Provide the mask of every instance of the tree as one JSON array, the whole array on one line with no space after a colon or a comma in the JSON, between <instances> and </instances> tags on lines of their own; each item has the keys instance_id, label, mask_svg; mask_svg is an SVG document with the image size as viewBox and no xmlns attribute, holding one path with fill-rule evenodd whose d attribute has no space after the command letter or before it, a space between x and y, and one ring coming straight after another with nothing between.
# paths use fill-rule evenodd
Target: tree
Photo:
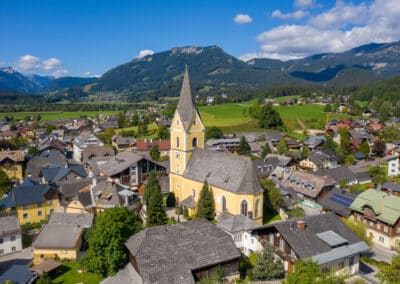
<instances>
[{"instance_id":1,"label":"tree","mask_svg":"<svg viewBox=\"0 0 400 284\"><path fill-rule=\"evenodd\" d=\"M327 150L329 150L335 153L337 152L338 145L337 144L333 139L331 136L327 136L326 139L326 140L322 146L322 149Z\"/></svg>"},{"instance_id":2,"label":"tree","mask_svg":"<svg viewBox=\"0 0 400 284\"><path fill-rule=\"evenodd\" d=\"M368 142L364 141L360 146L358 150L358 152L362 153L367 157L369 156L370 152L370 148Z\"/></svg>"},{"instance_id":3,"label":"tree","mask_svg":"<svg viewBox=\"0 0 400 284\"><path fill-rule=\"evenodd\" d=\"M223 137L223 133L222 129L219 128L215 126L210 126L212 127L207 127L205 131L205 140L216 139L222 138Z\"/></svg>"},{"instance_id":4,"label":"tree","mask_svg":"<svg viewBox=\"0 0 400 284\"><path fill-rule=\"evenodd\" d=\"M135 220L133 212L124 207L117 207L109 209L105 209L101 214L96 217L95 223L88 233L88 245L89 247L82 259L81 262L85 269L91 272L101 274L104 276L113 275L126 264L127 258L127 254L124 245L127 239L133 234L139 232L142 228L141 224Z\"/></svg>"},{"instance_id":5,"label":"tree","mask_svg":"<svg viewBox=\"0 0 400 284\"><path fill-rule=\"evenodd\" d=\"M110 128L98 134L98 138L104 142L105 144L110 145L112 144L112 138L116 133L114 129Z\"/></svg>"},{"instance_id":6,"label":"tree","mask_svg":"<svg viewBox=\"0 0 400 284\"><path fill-rule=\"evenodd\" d=\"M354 155L350 154L346 156L345 159L345 164L348 165L354 165L354 164L356 161L356 159Z\"/></svg>"},{"instance_id":7,"label":"tree","mask_svg":"<svg viewBox=\"0 0 400 284\"><path fill-rule=\"evenodd\" d=\"M262 158L265 158L267 155L271 153L271 150L268 142L266 142L263 148L261 155Z\"/></svg>"},{"instance_id":8,"label":"tree","mask_svg":"<svg viewBox=\"0 0 400 284\"><path fill-rule=\"evenodd\" d=\"M266 244L262 253L262 254L258 256L255 264L252 271L252 280L273 280L282 277L284 273L284 269L283 264L280 260L275 258L273 252L272 247L268 244Z\"/></svg>"},{"instance_id":9,"label":"tree","mask_svg":"<svg viewBox=\"0 0 400 284\"><path fill-rule=\"evenodd\" d=\"M303 208L299 207L294 207L292 210L288 211L288 218L291 219L302 217L306 216L305 215L305 212Z\"/></svg>"},{"instance_id":10,"label":"tree","mask_svg":"<svg viewBox=\"0 0 400 284\"><path fill-rule=\"evenodd\" d=\"M379 166L374 166L370 168L368 172L369 176L372 178L372 182L375 184L383 184L386 180L386 172L384 168Z\"/></svg>"},{"instance_id":11,"label":"tree","mask_svg":"<svg viewBox=\"0 0 400 284\"><path fill-rule=\"evenodd\" d=\"M276 110L274 110L270 104L268 104L261 107L259 118L259 126L262 128L268 129L273 128L282 128L283 126L283 122L279 114Z\"/></svg>"},{"instance_id":12,"label":"tree","mask_svg":"<svg viewBox=\"0 0 400 284\"><path fill-rule=\"evenodd\" d=\"M157 176L155 172L151 172L149 175L147 182L145 186L144 195L143 193L143 198L146 203L149 201L150 197L153 193L157 191L161 191L161 189L158 181Z\"/></svg>"},{"instance_id":13,"label":"tree","mask_svg":"<svg viewBox=\"0 0 400 284\"><path fill-rule=\"evenodd\" d=\"M249 155L251 152L249 144L247 142L245 137L243 135L240 140L240 142L238 152L239 155Z\"/></svg>"},{"instance_id":14,"label":"tree","mask_svg":"<svg viewBox=\"0 0 400 284\"><path fill-rule=\"evenodd\" d=\"M160 152L157 145L153 145L150 150L150 157L155 161L159 161L160 157Z\"/></svg>"},{"instance_id":15,"label":"tree","mask_svg":"<svg viewBox=\"0 0 400 284\"><path fill-rule=\"evenodd\" d=\"M117 117L118 127L119 128L123 128L128 127L129 123L128 119L125 115L125 113L118 113Z\"/></svg>"},{"instance_id":16,"label":"tree","mask_svg":"<svg viewBox=\"0 0 400 284\"><path fill-rule=\"evenodd\" d=\"M53 130L55 130L58 128L54 125L48 124L46 127L46 134L51 134Z\"/></svg>"},{"instance_id":17,"label":"tree","mask_svg":"<svg viewBox=\"0 0 400 284\"><path fill-rule=\"evenodd\" d=\"M170 192L167 197L166 202L166 206L169 207L175 207L176 205L176 201L175 194L172 192Z\"/></svg>"},{"instance_id":18,"label":"tree","mask_svg":"<svg viewBox=\"0 0 400 284\"><path fill-rule=\"evenodd\" d=\"M324 112L332 112L332 109L330 104L326 104L324 108Z\"/></svg>"},{"instance_id":19,"label":"tree","mask_svg":"<svg viewBox=\"0 0 400 284\"><path fill-rule=\"evenodd\" d=\"M168 127L164 126L159 126L161 127L158 127L157 135L158 139L163 139L161 140L169 139L170 137L170 132Z\"/></svg>"},{"instance_id":20,"label":"tree","mask_svg":"<svg viewBox=\"0 0 400 284\"><path fill-rule=\"evenodd\" d=\"M309 148L305 146L304 146L301 152L301 157L304 158L308 157L308 156L310 152Z\"/></svg>"},{"instance_id":21,"label":"tree","mask_svg":"<svg viewBox=\"0 0 400 284\"><path fill-rule=\"evenodd\" d=\"M273 181L268 179L261 179L260 182L261 185L264 189L264 203L263 205L265 210L273 211L274 212L278 212L279 209L283 203L283 199L281 194L279 190L276 187Z\"/></svg>"},{"instance_id":22,"label":"tree","mask_svg":"<svg viewBox=\"0 0 400 284\"><path fill-rule=\"evenodd\" d=\"M157 225L162 225L167 224L168 220L168 218L163 205L163 200L160 188L158 185L158 190L154 190L149 197L147 207L147 224L145 224L149 227Z\"/></svg>"},{"instance_id":23,"label":"tree","mask_svg":"<svg viewBox=\"0 0 400 284\"><path fill-rule=\"evenodd\" d=\"M381 140L376 140L374 144L373 143L372 151L375 155L381 157L385 156L386 146L386 144Z\"/></svg>"},{"instance_id":24,"label":"tree","mask_svg":"<svg viewBox=\"0 0 400 284\"><path fill-rule=\"evenodd\" d=\"M340 148L343 153L345 156L349 154L350 152L350 140L348 130L344 127L339 130L340 138Z\"/></svg>"},{"instance_id":25,"label":"tree","mask_svg":"<svg viewBox=\"0 0 400 284\"><path fill-rule=\"evenodd\" d=\"M146 124L144 120L139 126L139 131L138 131L141 136L147 136L148 134L148 127L147 122Z\"/></svg>"},{"instance_id":26,"label":"tree","mask_svg":"<svg viewBox=\"0 0 400 284\"><path fill-rule=\"evenodd\" d=\"M324 273L319 265L311 260L301 260L296 262L295 267L293 272L288 273L285 283L286 284L335 284L344 283L344 276L335 276L335 274L330 272Z\"/></svg>"},{"instance_id":27,"label":"tree","mask_svg":"<svg viewBox=\"0 0 400 284\"><path fill-rule=\"evenodd\" d=\"M138 126L139 124L139 119L140 119L138 114L136 113L134 113L131 119L131 125L134 126Z\"/></svg>"},{"instance_id":28,"label":"tree","mask_svg":"<svg viewBox=\"0 0 400 284\"><path fill-rule=\"evenodd\" d=\"M35 146L30 146L29 148L28 146L27 155L30 156L34 156L38 154L38 148Z\"/></svg>"},{"instance_id":29,"label":"tree","mask_svg":"<svg viewBox=\"0 0 400 284\"><path fill-rule=\"evenodd\" d=\"M282 138L277 145L277 150L278 154L282 155L286 155L289 151L288 145L286 139L284 138Z\"/></svg>"},{"instance_id":30,"label":"tree","mask_svg":"<svg viewBox=\"0 0 400 284\"><path fill-rule=\"evenodd\" d=\"M343 222L350 228L352 232L356 235L362 240L370 246L372 245L372 241L367 235L367 231L365 225L360 221L353 218L346 218L348 219L343 219Z\"/></svg>"},{"instance_id":31,"label":"tree","mask_svg":"<svg viewBox=\"0 0 400 284\"><path fill-rule=\"evenodd\" d=\"M380 267L380 272L376 275L378 279L380 279L382 283L386 283L391 284L400 283L400 254L398 253L392 257L392 260L390 265L384 265Z\"/></svg>"},{"instance_id":32,"label":"tree","mask_svg":"<svg viewBox=\"0 0 400 284\"><path fill-rule=\"evenodd\" d=\"M0 199L2 198L5 193L11 190L12 186L12 182L5 172L4 171L0 169Z\"/></svg>"},{"instance_id":33,"label":"tree","mask_svg":"<svg viewBox=\"0 0 400 284\"><path fill-rule=\"evenodd\" d=\"M196 213L196 217L199 218L204 218L210 221L214 219L215 215L215 207L212 189L210 188L209 188L207 180L206 180L203 185L197 204Z\"/></svg>"}]
</instances>

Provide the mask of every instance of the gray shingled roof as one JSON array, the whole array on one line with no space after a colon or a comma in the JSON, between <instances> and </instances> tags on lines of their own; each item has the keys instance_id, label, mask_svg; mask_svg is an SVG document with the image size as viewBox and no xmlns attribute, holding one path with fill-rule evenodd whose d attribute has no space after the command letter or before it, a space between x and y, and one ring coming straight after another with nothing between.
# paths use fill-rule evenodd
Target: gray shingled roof
<instances>
[{"instance_id":1,"label":"gray shingled roof","mask_svg":"<svg viewBox=\"0 0 400 284\"><path fill-rule=\"evenodd\" d=\"M20 233L20 225L17 217L13 215L9 215L11 216L4 216L0 217L0 236L2 236L15 233Z\"/></svg>"},{"instance_id":2,"label":"gray shingled roof","mask_svg":"<svg viewBox=\"0 0 400 284\"><path fill-rule=\"evenodd\" d=\"M140 275L145 283L159 284L170 283L194 283L192 272L193 270L208 266L217 265L224 262L235 260L240 258L240 253L230 236L222 230L218 228L213 224L203 219L190 221L171 225L158 226L146 229L130 237L126 243L126 245L131 254L135 257Z\"/></svg>"},{"instance_id":3,"label":"gray shingled roof","mask_svg":"<svg viewBox=\"0 0 400 284\"><path fill-rule=\"evenodd\" d=\"M197 112L193 103L191 90L190 86L190 82L188 68L186 67L184 74L184 76L179 100L176 111L177 111L185 129L188 129L195 113Z\"/></svg>"},{"instance_id":4,"label":"gray shingled roof","mask_svg":"<svg viewBox=\"0 0 400 284\"><path fill-rule=\"evenodd\" d=\"M74 248L78 240L82 234L83 228L76 225L70 224L46 224L43 228L34 242L32 247L39 249L49 249L53 248L62 249L69 249Z\"/></svg>"},{"instance_id":5,"label":"gray shingled roof","mask_svg":"<svg viewBox=\"0 0 400 284\"><path fill-rule=\"evenodd\" d=\"M234 233L239 232L250 230L260 226L260 224L250 219L243 215L236 215L234 216L228 217L228 218L216 224L218 225L216 226L230 233Z\"/></svg>"},{"instance_id":6,"label":"gray shingled roof","mask_svg":"<svg viewBox=\"0 0 400 284\"><path fill-rule=\"evenodd\" d=\"M139 284L143 284L143 281L140 276L135 270L132 265L129 262L124 268L120 270L113 276L108 277L100 282L100 284L125 284L130 283Z\"/></svg>"},{"instance_id":7,"label":"gray shingled roof","mask_svg":"<svg viewBox=\"0 0 400 284\"><path fill-rule=\"evenodd\" d=\"M33 179L37 179L39 176L41 169L45 167L56 163L64 166L68 164L67 161L66 157L62 154L58 152L57 153L56 155L50 155L46 157L38 156L31 159L27 164L27 172Z\"/></svg>"},{"instance_id":8,"label":"gray shingled roof","mask_svg":"<svg viewBox=\"0 0 400 284\"><path fill-rule=\"evenodd\" d=\"M59 213L56 212L52 213L49 219L48 224L70 224L85 228L89 228L91 227L93 222L94 216L92 213Z\"/></svg>"},{"instance_id":9,"label":"gray shingled roof","mask_svg":"<svg viewBox=\"0 0 400 284\"><path fill-rule=\"evenodd\" d=\"M143 159L143 156L135 154L135 153L124 151L126 152L122 152L118 153L115 157L113 157L106 163L98 165L99 170L108 176L112 176L117 174L127 169L132 165Z\"/></svg>"},{"instance_id":10,"label":"gray shingled roof","mask_svg":"<svg viewBox=\"0 0 400 284\"><path fill-rule=\"evenodd\" d=\"M284 239L285 239L300 258L309 258L324 253L330 252L332 248L330 245L318 237L317 234L329 231L333 231L341 237L347 240L347 244L351 245L362 241L337 217L332 213L326 213L326 214L307 217L275 223L269 226L275 227ZM304 230L298 231L296 228L296 220L304 220L306 227Z\"/></svg>"},{"instance_id":11,"label":"gray shingled roof","mask_svg":"<svg viewBox=\"0 0 400 284\"><path fill-rule=\"evenodd\" d=\"M200 182L207 180L210 186L220 188L232 192L240 194L255 194L263 191L257 178L255 169L250 158L241 156L234 155L229 153L217 152L205 149L195 149L193 153L184 173L184 177L190 179Z\"/></svg>"},{"instance_id":12,"label":"gray shingled roof","mask_svg":"<svg viewBox=\"0 0 400 284\"><path fill-rule=\"evenodd\" d=\"M318 203L322 205L325 209L329 210L339 215L344 217L348 217L351 213L351 209L348 207L339 204L335 202L330 199L334 194L338 194L343 195L354 200L356 198L357 194L348 192L344 190L338 189L335 188L328 192L322 197L318 200Z\"/></svg>"}]
</instances>

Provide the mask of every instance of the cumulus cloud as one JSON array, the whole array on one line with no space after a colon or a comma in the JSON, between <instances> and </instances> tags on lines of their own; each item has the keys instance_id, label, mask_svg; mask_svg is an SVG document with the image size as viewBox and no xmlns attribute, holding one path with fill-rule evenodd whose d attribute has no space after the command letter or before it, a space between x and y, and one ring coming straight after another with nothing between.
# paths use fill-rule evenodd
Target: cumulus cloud
<instances>
[{"instance_id":1,"label":"cumulus cloud","mask_svg":"<svg viewBox=\"0 0 400 284\"><path fill-rule=\"evenodd\" d=\"M139 54L138 54L137 58L142 58L149 55L153 55L155 53L153 52L155 51L151 50L145 49L147 50L140 50Z\"/></svg>"},{"instance_id":2,"label":"cumulus cloud","mask_svg":"<svg viewBox=\"0 0 400 284\"><path fill-rule=\"evenodd\" d=\"M286 20L291 19L298 20L304 18L308 13L302 10L298 10L292 13L283 13L279 10L276 10L272 12L271 17L273 18L277 18L282 20Z\"/></svg>"},{"instance_id":3,"label":"cumulus cloud","mask_svg":"<svg viewBox=\"0 0 400 284\"><path fill-rule=\"evenodd\" d=\"M83 72L83 77L98 78L102 76L99 74L94 74L88 71L84 73Z\"/></svg>"},{"instance_id":4,"label":"cumulus cloud","mask_svg":"<svg viewBox=\"0 0 400 284\"><path fill-rule=\"evenodd\" d=\"M45 70L53 70L61 67L61 61L59 59L55 58L50 58L48 59L43 61L42 64L42 68Z\"/></svg>"},{"instance_id":5,"label":"cumulus cloud","mask_svg":"<svg viewBox=\"0 0 400 284\"><path fill-rule=\"evenodd\" d=\"M69 72L63 68L61 60L57 58L50 58L42 60L38 57L28 54L26 55L20 56L18 62L14 63L14 68L18 71L25 73L34 73L44 75L52 75L58 77L64 76Z\"/></svg>"},{"instance_id":6,"label":"cumulus cloud","mask_svg":"<svg viewBox=\"0 0 400 284\"><path fill-rule=\"evenodd\" d=\"M310 19L308 23L301 25L281 25L265 31L258 35L257 39L260 43L260 51L252 54L265 55L272 55L276 58L284 59L302 57L317 53L326 52L341 52L363 44L374 42L388 42L400 40L400 29L398 29L398 25L400 17L400 2L397 0L375 0L368 4L362 3L357 5L351 4L346 4L342 1L337 1L334 7L328 9ZM249 55L243 55L249 58Z\"/></svg>"},{"instance_id":7,"label":"cumulus cloud","mask_svg":"<svg viewBox=\"0 0 400 284\"><path fill-rule=\"evenodd\" d=\"M249 15L245 14L238 14L233 18L235 19L233 19L235 23L240 24L247 24L252 22L253 20Z\"/></svg>"},{"instance_id":8,"label":"cumulus cloud","mask_svg":"<svg viewBox=\"0 0 400 284\"><path fill-rule=\"evenodd\" d=\"M295 0L294 2L294 6L300 8L304 8L313 6L315 3L315 1L313 0Z\"/></svg>"}]
</instances>

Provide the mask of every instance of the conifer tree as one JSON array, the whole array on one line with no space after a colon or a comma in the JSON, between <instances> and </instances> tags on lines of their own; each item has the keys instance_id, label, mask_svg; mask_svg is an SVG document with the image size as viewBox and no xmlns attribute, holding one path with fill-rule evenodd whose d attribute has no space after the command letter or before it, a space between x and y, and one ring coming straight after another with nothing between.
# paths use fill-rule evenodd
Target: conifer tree
<instances>
[{"instance_id":1,"label":"conifer tree","mask_svg":"<svg viewBox=\"0 0 400 284\"><path fill-rule=\"evenodd\" d=\"M249 155L250 153L250 147L244 136L242 136L240 140L240 142L238 152L239 155Z\"/></svg>"},{"instance_id":2,"label":"conifer tree","mask_svg":"<svg viewBox=\"0 0 400 284\"><path fill-rule=\"evenodd\" d=\"M214 219L215 215L215 208L212 189L210 188L209 188L207 180L206 180L203 185L197 205L197 210L196 214L197 218L204 218L210 221Z\"/></svg>"},{"instance_id":3,"label":"conifer tree","mask_svg":"<svg viewBox=\"0 0 400 284\"><path fill-rule=\"evenodd\" d=\"M284 268L282 262L274 257L272 249L270 245L266 243L264 250L262 254L258 256L254 267L252 273L252 280L272 280L280 278L284 272Z\"/></svg>"},{"instance_id":4,"label":"conifer tree","mask_svg":"<svg viewBox=\"0 0 400 284\"><path fill-rule=\"evenodd\" d=\"M147 225L148 227L156 225L162 225L167 224L168 219L163 205L163 199L161 193L161 191L158 186L158 190L154 190L151 194L148 201L147 212Z\"/></svg>"},{"instance_id":5,"label":"conifer tree","mask_svg":"<svg viewBox=\"0 0 400 284\"><path fill-rule=\"evenodd\" d=\"M266 142L263 148L263 150L261 156L263 158L264 158L269 154L271 153L271 150L269 145L268 142Z\"/></svg>"}]
</instances>

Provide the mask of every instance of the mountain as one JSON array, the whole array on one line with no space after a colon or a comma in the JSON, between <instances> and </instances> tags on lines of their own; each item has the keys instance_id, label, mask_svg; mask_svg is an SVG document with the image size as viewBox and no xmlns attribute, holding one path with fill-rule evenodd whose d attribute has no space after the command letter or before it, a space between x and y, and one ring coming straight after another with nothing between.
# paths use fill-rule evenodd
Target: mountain
<instances>
[{"instance_id":1,"label":"mountain","mask_svg":"<svg viewBox=\"0 0 400 284\"><path fill-rule=\"evenodd\" d=\"M325 53L313 55L302 59L291 60L283 62L278 60L264 59L260 58L251 60L247 62L249 65L259 69L270 70L281 70L289 74L294 77L313 82L326 82L336 78L336 83L341 83L336 77L342 70L353 69L351 73L356 76L361 77L368 74L369 79L377 80L380 78L386 78L400 74L400 41L397 42L376 44L378 43L373 43L357 47L345 52L339 53ZM348 81L353 81L350 77Z\"/></svg>"},{"instance_id":2,"label":"mountain","mask_svg":"<svg viewBox=\"0 0 400 284\"><path fill-rule=\"evenodd\" d=\"M7 68L0 68L0 90L14 91L20 93L34 93L38 90L39 86L34 82L29 79L22 74L16 71L10 67L5 67Z\"/></svg>"},{"instance_id":3,"label":"mountain","mask_svg":"<svg viewBox=\"0 0 400 284\"><path fill-rule=\"evenodd\" d=\"M216 46L200 47L189 46L177 48L136 59L112 69L103 74L90 88L90 92L116 91L124 93L131 96L156 95L174 95L178 94L185 65L189 65L192 87L201 93L218 92L223 92L231 90L234 88L264 88L276 84L301 82L301 80L294 78L283 72L274 70L260 70L226 53L220 48Z\"/></svg>"},{"instance_id":4,"label":"mountain","mask_svg":"<svg viewBox=\"0 0 400 284\"><path fill-rule=\"evenodd\" d=\"M46 93L56 91L67 88L78 87L95 82L98 78L78 77L66 77L56 78L52 76L42 76L34 74L24 75L18 72L9 66L5 68L0 68L0 90L11 91L19 93L35 94L40 93Z\"/></svg>"}]
</instances>

